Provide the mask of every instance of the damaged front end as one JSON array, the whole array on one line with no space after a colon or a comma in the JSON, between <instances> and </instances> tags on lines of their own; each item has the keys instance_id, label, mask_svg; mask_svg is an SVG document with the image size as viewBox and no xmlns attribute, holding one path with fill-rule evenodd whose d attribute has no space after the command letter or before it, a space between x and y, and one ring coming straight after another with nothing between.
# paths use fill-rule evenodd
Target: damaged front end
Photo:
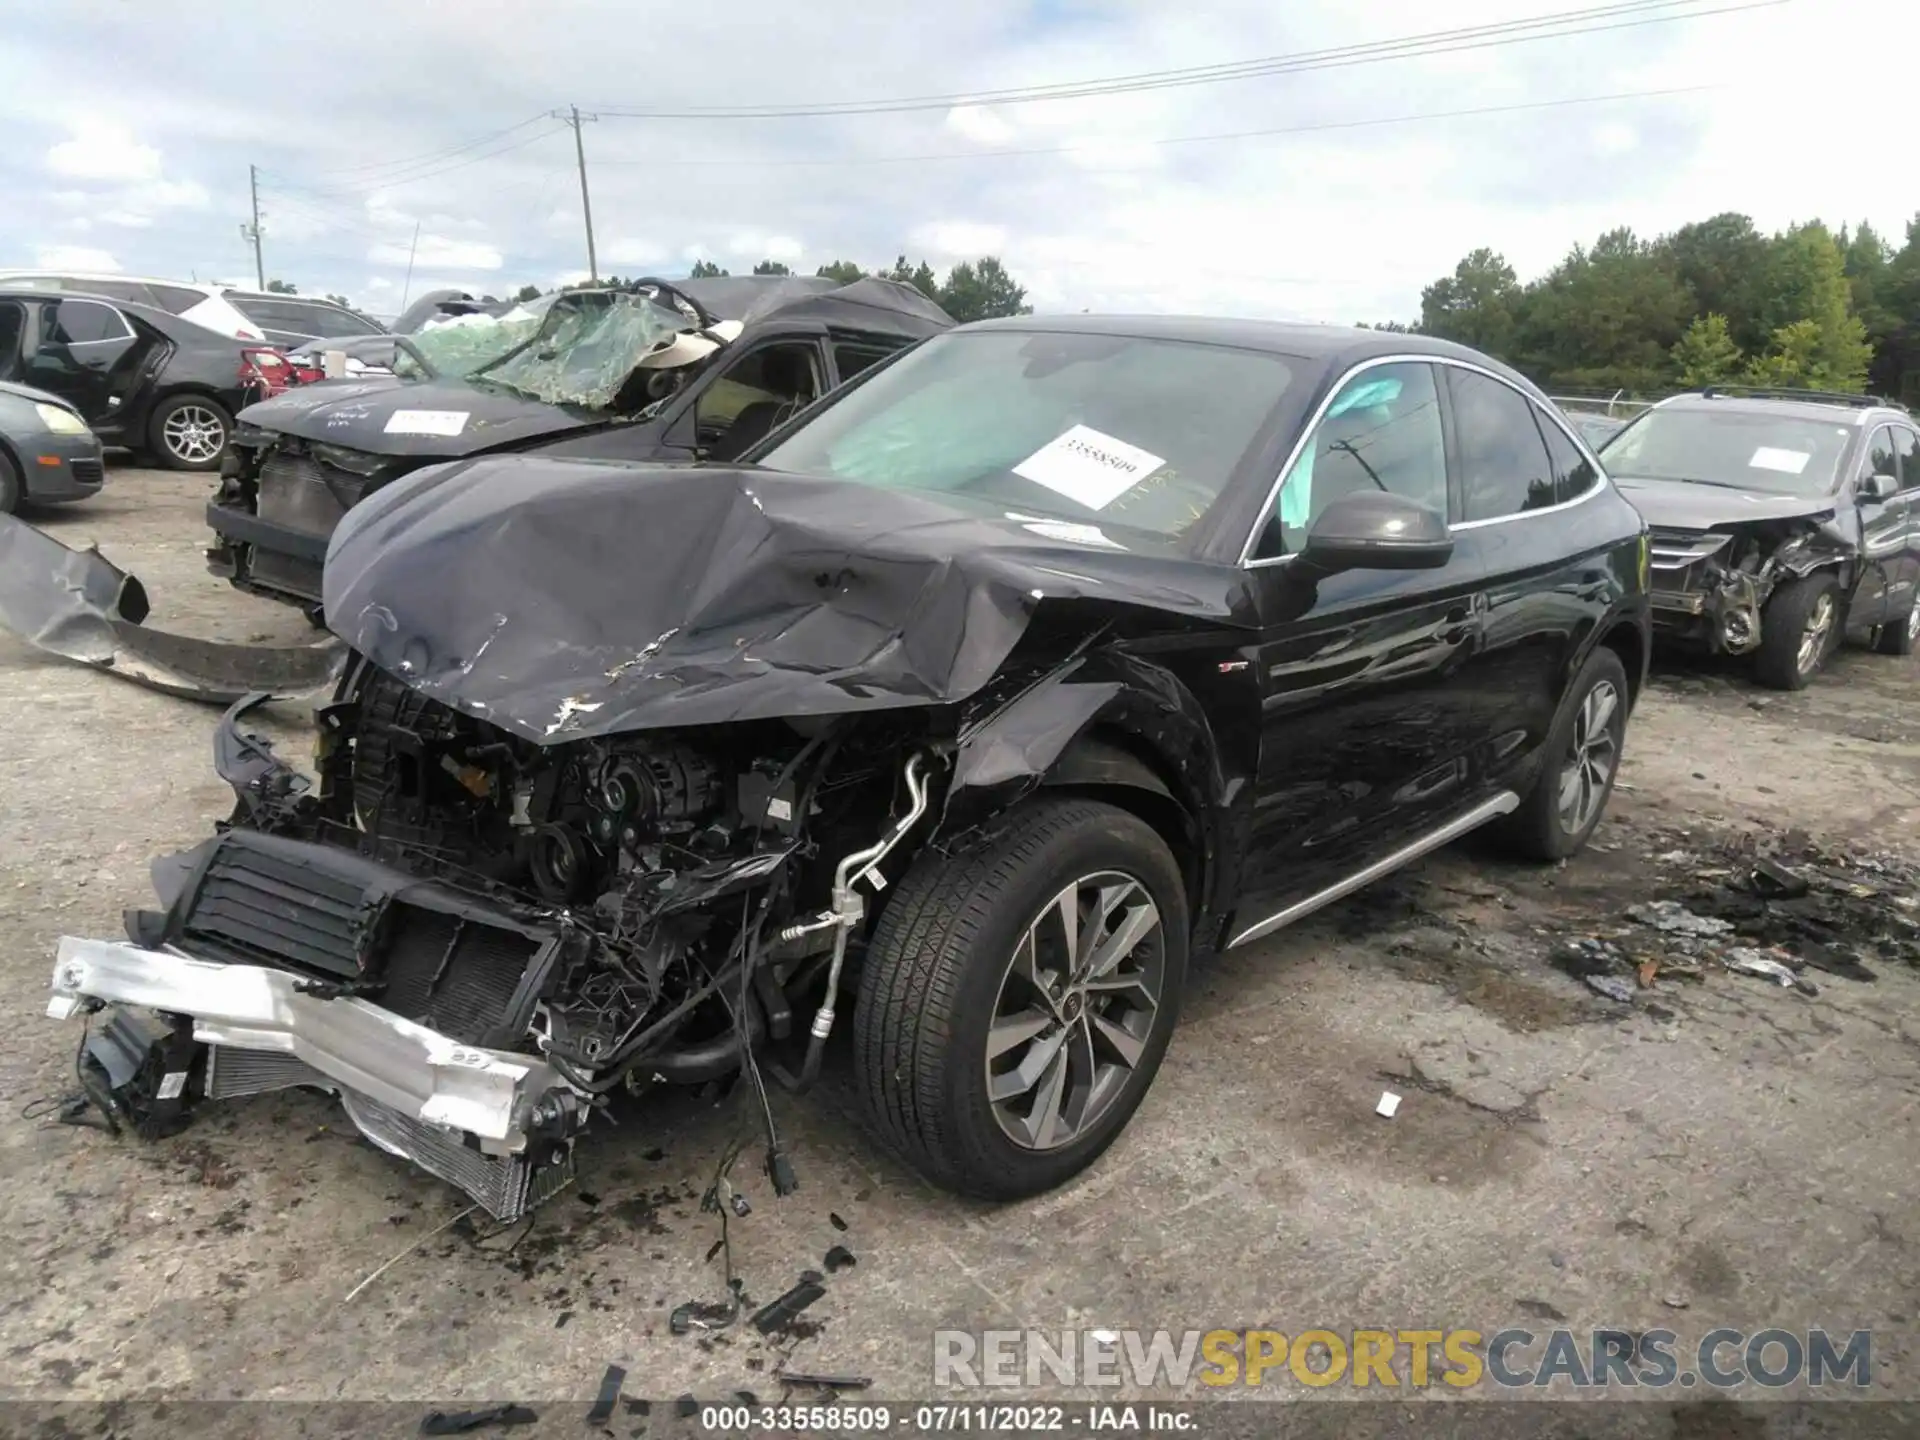
<instances>
[{"instance_id":1,"label":"damaged front end","mask_svg":"<svg viewBox=\"0 0 1920 1440\"><path fill-rule=\"evenodd\" d=\"M361 661L319 718L318 785L311 785L239 725L251 700L231 710L217 732L216 764L238 797L233 817L209 841L154 865L159 908L129 912L126 941L62 938L53 974L53 1017L107 1008L88 1037L82 1078L109 1121L151 1136L178 1128L191 1105L302 1085L332 1092L370 1141L459 1187L499 1220L515 1218L571 1181L573 1139L616 1091L717 1079L736 1071L750 1048L810 1033L796 1089L814 1078L842 964L866 914L859 886L883 887L879 865L926 813L934 744L925 727L886 723L820 728L771 723L537 745L428 699Z\"/></svg>"},{"instance_id":2,"label":"damaged front end","mask_svg":"<svg viewBox=\"0 0 1920 1440\"><path fill-rule=\"evenodd\" d=\"M1859 561L1859 542L1827 515L1750 522L1703 530L1682 530L1654 525L1650 532L1650 596L1656 633L1668 641L1711 652L1740 656L1760 647L1767 605L1780 585L1824 569L1834 569L1846 588Z\"/></svg>"}]
</instances>

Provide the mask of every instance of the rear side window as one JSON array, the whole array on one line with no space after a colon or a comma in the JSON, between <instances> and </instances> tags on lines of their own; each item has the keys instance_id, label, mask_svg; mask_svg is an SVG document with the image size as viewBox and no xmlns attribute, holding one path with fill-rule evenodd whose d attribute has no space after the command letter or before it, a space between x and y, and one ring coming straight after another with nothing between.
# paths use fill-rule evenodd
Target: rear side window
<instances>
[{"instance_id":1,"label":"rear side window","mask_svg":"<svg viewBox=\"0 0 1920 1440\"><path fill-rule=\"evenodd\" d=\"M1494 519L1556 504L1556 487L1544 441L1535 420L1533 403L1518 391L1496 379L1448 366L1466 522Z\"/></svg>"},{"instance_id":2,"label":"rear side window","mask_svg":"<svg viewBox=\"0 0 1920 1440\"><path fill-rule=\"evenodd\" d=\"M1899 458L1903 491L1909 492L1920 490L1920 433L1903 427L1896 427L1894 431L1896 448Z\"/></svg>"},{"instance_id":3,"label":"rear side window","mask_svg":"<svg viewBox=\"0 0 1920 1440\"><path fill-rule=\"evenodd\" d=\"M148 287L159 306L175 316L183 315L189 310L209 298L203 293L186 287L151 283Z\"/></svg>"},{"instance_id":4,"label":"rear side window","mask_svg":"<svg viewBox=\"0 0 1920 1440\"><path fill-rule=\"evenodd\" d=\"M835 363L841 383L845 382L885 358L891 351L844 345L839 345L834 348Z\"/></svg>"},{"instance_id":5,"label":"rear side window","mask_svg":"<svg viewBox=\"0 0 1920 1440\"><path fill-rule=\"evenodd\" d=\"M53 308L49 332L50 338L57 343L73 345L126 339L131 333L123 317L108 305L88 300L65 299L58 302Z\"/></svg>"},{"instance_id":6,"label":"rear side window","mask_svg":"<svg viewBox=\"0 0 1920 1440\"><path fill-rule=\"evenodd\" d=\"M1594 466L1583 456L1563 429L1549 416L1536 408L1535 418L1546 442L1554 488L1555 503L1566 503L1585 493L1595 481Z\"/></svg>"}]
</instances>

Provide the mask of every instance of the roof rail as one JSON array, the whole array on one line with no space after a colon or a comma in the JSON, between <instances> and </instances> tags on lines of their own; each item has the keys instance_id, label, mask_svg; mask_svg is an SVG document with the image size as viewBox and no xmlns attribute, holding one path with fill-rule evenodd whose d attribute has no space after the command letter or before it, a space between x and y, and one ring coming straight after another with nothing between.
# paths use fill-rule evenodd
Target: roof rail
<instances>
[{"instance_id":1,"label":"roof rail","mask_svg":"<svg viewBox=\"0 0 1920 1440\"><path fill-rule=\"evenodd\" d=\"M1718 384L1703 387L1698 393L1704 397L1723 395L1732 398L1776 399L1847 405L1856 408L1889 408L1905 412L1907 407L1899 402L1883 397L1855 393L1781 387L1752 386L1736 384Z\"/></svg>"}]
</instances>

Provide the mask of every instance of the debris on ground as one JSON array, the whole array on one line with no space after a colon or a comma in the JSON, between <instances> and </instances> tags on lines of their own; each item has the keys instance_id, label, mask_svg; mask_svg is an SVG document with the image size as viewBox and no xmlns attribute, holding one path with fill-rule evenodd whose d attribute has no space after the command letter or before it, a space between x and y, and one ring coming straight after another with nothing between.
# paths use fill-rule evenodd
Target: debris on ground
<instances>
[{"instance_id":1,"label":"debris on ground","mask_svg":"<svg viewBox=\"0 0 1920 1440\"><path fill-rule=\"evenodd\" d=\"M794 1286L763 1308L753 1316L752 1324L762 1334L770 1334L787 1329L802 1312L823 1297L826 1292L819 1271L805 1271Z\"/></svg>"},{"instance_id":2,"label":"debris on ground","mask_svg":"<svg viewBox=\"0 0 1920 1440\"><path fill-rule=\"evenodd\" d=\"M1810 888L1810 883L1805 877L1771 857L1760 857L1749 874L1749 884L1757 895L1770 899L1791 899L1806 895Z\"/></svg>"},{"instance_id":3,"label":"debris on ground","mask_svg":"<svg viewBox=\"0 0 1920 1440\"><path fill-rule=\"evenodd\" d=\"M539 1415L530 1408L515 1404L503 1404L482 1409L454 1412L432 1411L421 1421L420 1430L421 1435L442 1436L464 1434L493 1425L516 1426L536 1423Z\"/></svg>"},{"instance_id":4,"label":"debris on ground","mask_svg":"<svg viewBox=\"0 0 1920 1440\"><path fill-rule=\"evenodd\" d=\"M1386 1118L1393 1118L1401 1102L1402 1097L1391 1091L1384 1091L1376 1107L1376 1113Z\"/></svg>"},{"instance_id":5,"label":"debris on ground","mask_svg":"<svg viewBox=\"0 0 1920 1440\"><path fill-rule=\"evenodd\" d=\"M867 1389L873 1382L870 1376L843 1374L831 1374L792 1372L780 1372L777 1377L783 1385L791 1387L811 1387L831 1390L854 1389Z\"/></svg>"},{"instance_id":6,"label":"debris on ground","mask_svg":"<svg viewBox=\"0 0 1920 1440\"><path fill-rule=\"evenodd\" d=\"M616 1364L610 1364L605 1371L596 1400L587 1415L588 1423L603 1424L610 1419L619 1400L626 1375L624 1368Z\"/></svg>"},{"instance_id":7,"label":"debris on ground","mask_svg":"<svg viewBox=\"0 0 1920 1440\"><path fill-rule=\"evenodd\" d=\"M1677 901L1661 900L1632 907L1627 911L1629 918L1666 933L1703 938L1711 938L1729 933L1734 927L1727 921L1714 917L1695 914Z\"/></svg>"},{"instance_id":8,"label":"debris on ground","mask_svg":"<svg viewBox=\"0 0 1920 1440\"><path fill-rule=\"evenodd\" d=\"M1721 958L1726 968L1734 972L1752 975L1771 980L1784 987L1792 987L1796 982L1794 971L1787 965L1750 948L1736 947L1727 951Z\"/></svg>"},{"instance_id":9,"label":"debris on ground","mask_svg":"<svg viewBox=\"0 0 1920 1440\"><path fill-rule=\"evenodd\" d=\"M827 1274L832 1275L843 1269L857 1265L857 1258L846 1246L836 1244L826 1252L823 1262Z\"/></svg>"},{"instance_id":10,"label":"debris on ground","mask_svg":"<svg viewBox=\"0 0 1920 1440\"><path fill-rule=\"evenodd\" d=\"M1633 984L1616 976L1589 974L1582 977L1583 983L1591 990L1610 1000L1629 1005L1635 1003L1637 992Z\"/></svg>"}]
</instances>

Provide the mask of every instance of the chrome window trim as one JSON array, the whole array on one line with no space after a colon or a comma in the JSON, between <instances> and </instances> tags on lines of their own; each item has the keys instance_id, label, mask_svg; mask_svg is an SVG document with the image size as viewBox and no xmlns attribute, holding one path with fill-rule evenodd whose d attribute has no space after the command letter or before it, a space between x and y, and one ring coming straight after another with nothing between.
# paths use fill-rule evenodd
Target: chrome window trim
<instances>
[{"instance_id":1,"label":"chrome window trim","mask_svg":"<svg viewBox=\"0 0 1920 1440\"><path fill-rule=\"evenodd\" d=\"M1294 554L1254 558L1253 552L1285 480L1297 462L1305 445L1317 430L1331 404L1357 375L1384 365L1418 363L1456 368L1493 380L1522 397L1534 411L1552 420L1593 468L1596 481L1575 498L1549 506L1481 520L1449 523L1449 532L1467 530L1549 515L1583 504L1607 487L1606 471L1591 448L1543 402L1490 369L1453 357L1433 354L1399 353L1368 358L1352 366L1327 392L1307 422L1279 470L1254 521L1253 527L1241 550L1238 563L1241 568L1262 568L1293 560Z\"/></svg>"}]
</instances>

